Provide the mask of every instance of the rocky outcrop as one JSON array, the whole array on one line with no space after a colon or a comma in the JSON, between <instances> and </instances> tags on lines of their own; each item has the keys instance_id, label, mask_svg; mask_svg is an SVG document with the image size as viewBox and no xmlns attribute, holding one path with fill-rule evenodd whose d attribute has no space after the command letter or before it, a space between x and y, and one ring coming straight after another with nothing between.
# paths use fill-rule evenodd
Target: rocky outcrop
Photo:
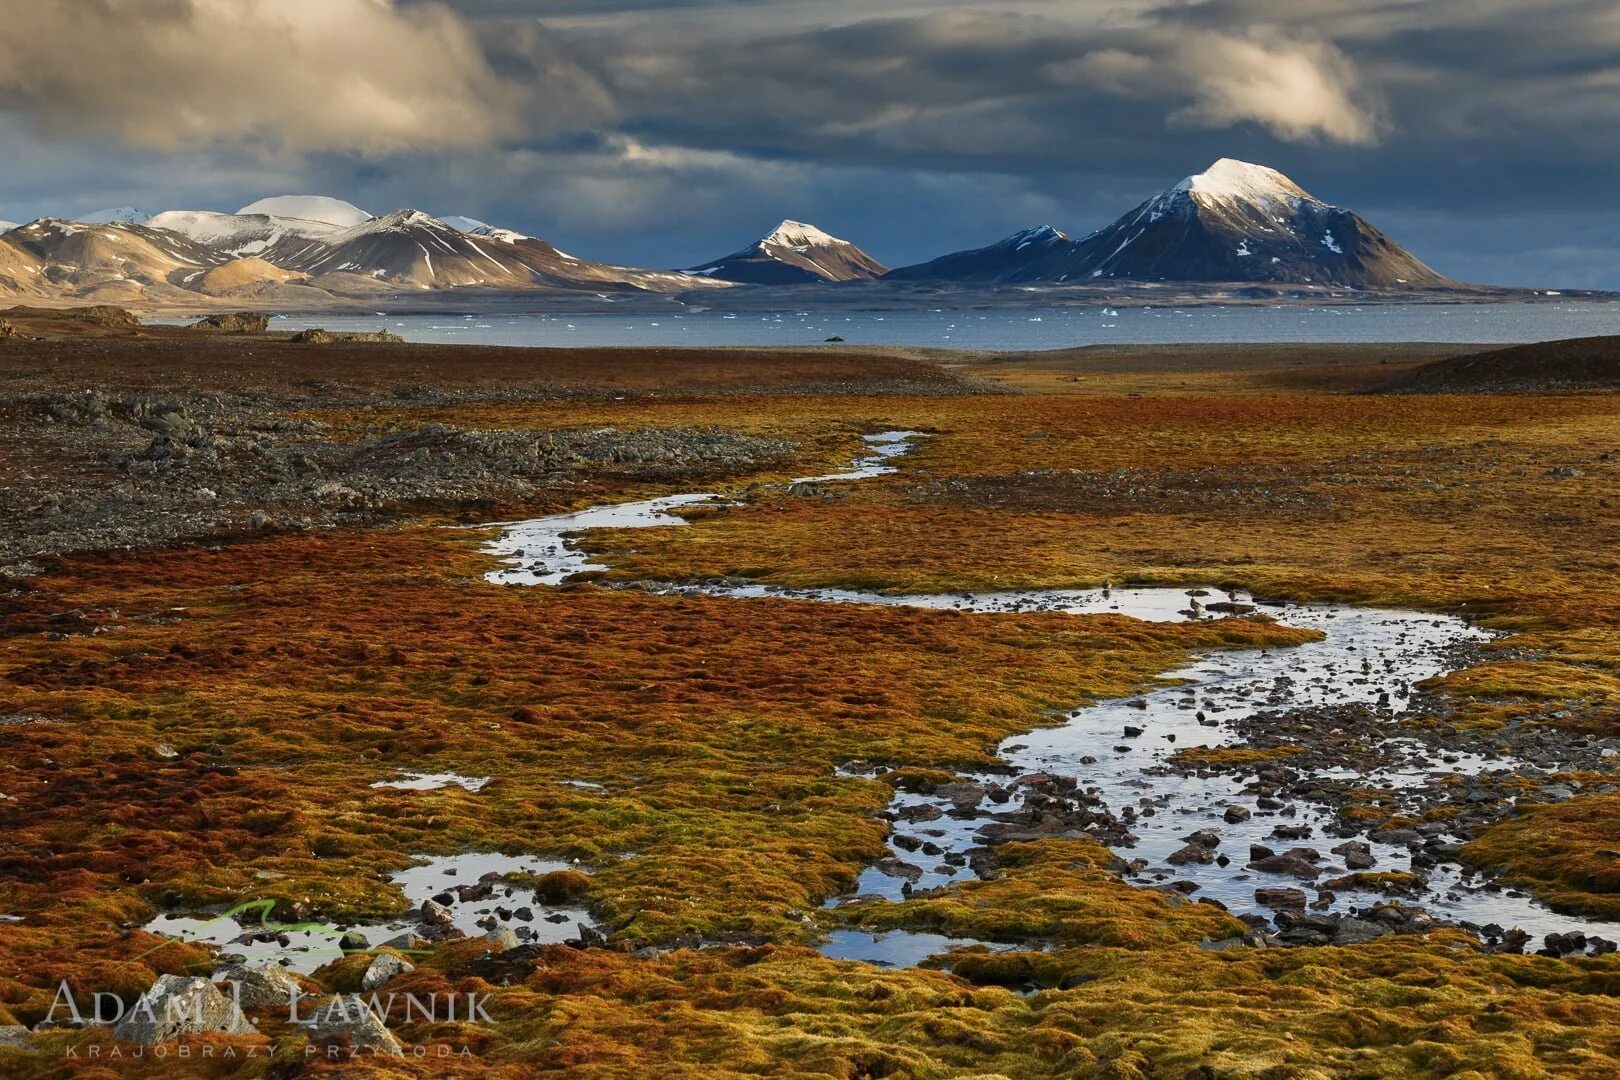
<instances>
[{"instance_id":1,"label":"rocky outcrop","mask_svg":"<svg viewBox=\"0 0 1620 1080\"><path fill-rule=\"evenodd\" d=\"M388 331L362 332L340 332L330 331L320 328L312 328L295 333L290 340L299 344L322 344L355 342L372 343L403 343L403 338Z\"/></svg>"},{"instance_id":2,"label":"rocky outcrop","mask_svg":"<svg viewBox=\"0 0 1620 1080\"><path fill-rule=\"evenodd\" d=\"M216 331L232 333L263 333L268 329L269 315L262 313L238 312L210 315L192 324L191 329Z\"/></svg>"}]
</instances>

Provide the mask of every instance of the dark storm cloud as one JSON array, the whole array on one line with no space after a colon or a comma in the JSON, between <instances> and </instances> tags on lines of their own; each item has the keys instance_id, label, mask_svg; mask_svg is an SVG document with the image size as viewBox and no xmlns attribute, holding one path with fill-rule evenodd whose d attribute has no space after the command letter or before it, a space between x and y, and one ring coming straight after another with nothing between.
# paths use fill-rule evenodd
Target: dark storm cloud
<instances>
[{"instance_id":1,"label":"dark storm cloud","mask_svg":"<svg viewBox=\"0 0 1620 1080\"><path fill-rule=\"evenodd\" d=\"M220 207L291 184L350 197L375 210L402 204L497 219L595 255L625 261L688 265L740 244L782 216L805 217L864 242L891 263L919 259L1045 220L1082 233L1219 155L1272 163L1324 198L1362 209L1448 273L1477 279L1620 286L1620 266L1606 244L1620 235L1611 192L1620 146L1620 5L1579 0L1546 0L1531 7L1502 0L997 0L453 0L85 0L76 6L0 0L0 113L24 164L0 180L0 218L144 199L155 209L184 198ZM257 49L274 42L278 64L250 66L235 50L245 19ZM118 42L83 62L85 30L98 17ZM117 177L136 189L114 198Z\"/></svg>"}]
</instances>

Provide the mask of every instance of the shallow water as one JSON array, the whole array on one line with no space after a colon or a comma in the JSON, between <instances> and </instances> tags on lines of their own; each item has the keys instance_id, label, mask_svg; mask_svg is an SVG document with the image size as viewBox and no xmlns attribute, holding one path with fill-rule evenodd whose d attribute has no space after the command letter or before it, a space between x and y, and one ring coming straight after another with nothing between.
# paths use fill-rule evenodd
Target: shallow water
<instances>
[{"instance_id":1,"label":"shallow water","mask_svg":"<svg viewBox=\"0 0 1620 1080\"><path fill-rule=\"evenodd\" d=\"M344 955L338 942L348 932L358 933L375 947L419 927L421 921L413 915L397 920L341 926L302 924L298 928L268 924L258 913L244 912L235 917L201 914L162 914L144 926L145 930L216 946L224 953L242 957L251 962L278 962L295 971L307 973ZM448 904L454 925L470 937L481 937L494 928L511 928L523 942L554 943L579 937L579 924L591 924L584 908L541 905L528 890L498 882L491 898ZM543 873L570 867L564 862L491 853L468 853L459 855L429 857L389 878L403 891L414 913L425 900L455 886L476 884L484 874ZM267 932L283 934L288 943L246 941L244 937ZM531 909L532 918L503 918L496 910Z\"/></svg>"},{"instance_id":2,"label":"shallow water","mask_svg":"<svg viewBox=\"0 0 1620 1080\"><path fill-rule=\"evenodd\" d=\"M1408 710L1413 685L1448 671L1452 652L1490 636L1458 618L1428 613L1328 605L1267 603L1263 610L1285 624L1321 630L1322 640L1288 649L1211 652L1164 678L1173 684L1131 698L1098 702L1072 711L1061 725L1008 738L998 754L1016 772L1073 777L1117 815L1132 807L1134 842L1116 847L1118 855L1148 864L1134 879L1144 884L1192 883L1196 897L1213 897L1235 912L1257 911L1256 887L1313 887L1311 882L1248 870L1249 845L1332 847L1340 840L1330 807L1296 799L1279 809L1261 810L1243 789L1247 777L1230 773L1191 775L1165 767L1179 749L1224 746L1238 739L1232 722L1263 712L1362 703L1386 710L1392 720ZM1110 612L1158 622L1212 617L1199 606L1229 598L1176 588L1011 591L923 595L704 583L666 586L669 592L751 599L779 597L989 613L1019 611ZM601 570L566 536L583 528L684 526L674 509L719 498L695 493L510 524L486 549L506 563L487 578L500 584L557 584L579 570ZM1501 889L1455 864L1427 869L1428 888L1413 901L1442 919L1522 928L1535 937L1602 925L1559 914L1512 890ZM891 810L930 806L942 812L928 821L897 821L895 832L938 847L926 858L895 849L890 853L922 870L909 887L918 890L973 877L961 856L985 843L977 834L1000 807L988 802L967 811L943 799L897 792ZM1361 777L1361 785L1412 793L1447 776L1511 771L1516 762L1430 749L1393 733L1378 749L1395 763ZM824 949L830 956L909 964L961 941L902 932L835 934ZM834 483L893 471L892 461L912 446L916 433L890 432L866 438L875 453L848 473L808 479ZM1196 830L1216 831L1229 864L1170 865L1166 860ZM903 899L909 881L871 866L862 874L856 895ZM1407 847L1368 841L1379 872L1411 870ZM1325 910L1346 912L1382 901L1379 895L1342 890ZM1271 834L1280 825L1310 828L1306 840L1278 839ZM1229 824L1223 816L1232 804L1251 810L1250 820ZM1323 879L1349 872L1324 850ZM1328 770L1315 776L1351 778L1349 772ZM1253 603L1252 597L1234 592L1232 602ZM999 775L973 778L986 782L1006 781Z\"/></svg>"},{"instance_id":3,"label":"shallow water","mask_svg":"<svg viewBox=\"0 0 1620 1080\"><path fill-rule=\"evenodd\" d=\"M452 786L458 786L470 792L477 792L489 782L489 777L469 777L454 773L425 773L405 772L398 779L373 782L371 786L375 788L383 788L420 791L437 790Z\"/></svg>"}]
</instances>

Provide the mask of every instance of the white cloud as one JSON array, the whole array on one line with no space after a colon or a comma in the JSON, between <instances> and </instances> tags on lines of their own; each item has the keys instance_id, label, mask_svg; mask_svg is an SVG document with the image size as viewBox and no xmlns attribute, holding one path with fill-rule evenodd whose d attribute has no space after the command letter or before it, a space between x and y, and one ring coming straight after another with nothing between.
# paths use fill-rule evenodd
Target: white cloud
<instances>
[{"instance_id":1,"label":"white cloud","mask_svg":"<svg viewBox=\"0 0 1620 1080\"><path fill-rule=\"evenodd\" d=\"M268 152L328 150L380 154L423 148L485 145L518 130L523 93L493 72L473 30L462 17L436 3L400 8L388 0L0 0L0 108L23 112L47 135L114 137L135 148L174 150L229 144L254 146Z\"/></svg>"},{"instance_id":2,"label":"white cloud","mask_svg":"<svg viewBox=\"0 0 1620 1080\"><path fill-rule=\"evenodd\" d=\"M1301 141L1323 138L1346 144L1367 145L1377 141L1381 125L1376 111L1364 99L1355 65L1337 47L1326 41L1291 38L1274 31L1255 31L1243 36L1209 31L1196 36L1178 49L1173 59L1195 100L1172 114L1173 121L1194 126L1218 128L1252 120L1282 139Z\"/></svg>"}]
</instances>

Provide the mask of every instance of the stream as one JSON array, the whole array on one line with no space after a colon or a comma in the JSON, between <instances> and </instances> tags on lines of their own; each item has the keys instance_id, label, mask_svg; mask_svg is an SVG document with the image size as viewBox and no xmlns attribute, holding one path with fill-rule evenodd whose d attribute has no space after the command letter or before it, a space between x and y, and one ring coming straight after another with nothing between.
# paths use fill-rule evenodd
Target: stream
<instances>
[{"instance_id":1,"label":"stream","mask_svg":"<svg viewBox=\"0 0 1620 1080\"><path fill-rule=\"evenodd\" d=\"M1393 726L1412 709L1415 684L1450 670L1491 635L1453 616L1332 604L1259 603L1247 594L1183 588L1129 588L900 595L840 589L789 589L739 582L656 585L657 592L753 599L774 597L989 613L1029 611L1121 614L1154 622L1237 616L1260 608L1285 624L1322 631L1323 639L1294 648L1210 652L1164 677L1167 684L1132 698L1101 701L1070 711L1059 725L1008 738L997 751L1005 767L924 794L897 792L891 805L891 855L863 872L856 894L831 901L897 900L974 877L973 861L991 842L1045 835L1093 835L1127 861L1130 881L1220 905L1259 927L1272 911L1279 927L1295 927L1302 943L1320 943L1298 926L1304 914L1346 917L1359 929L1388 898L1353 874L1416 873L1398 899L1435 920L1468 926L1492 943L1516 928L1536 939L1555 934L1590 934L1604 924L1560 914L1461 865L1453 856L1462 839L1443 824L1364 835L1335 818L1335 800L1298 797L1298 790L1375 789L1413 817L1449 777L1478 782L1538 772L1502 750L1470 754L1404 734ZM578 573L607 570L578 547L572 537L590 529L682 526L681 508L724 501L714 493L691 493L511 523L485 549L502 560L487 580L505 585L557 585ZM1358 706L1373 719L1373 746L1359 759L1277 779L1274 762L1205 770L1176 761L1178 751L1246 742L1241 728L1280 713L1319 717L1325 736L1343 734L1335 719ZM836 957L907 966L966 941L903 931L875 934L851 930L833 933L823 950ZM849 472L797 479L794 484L842 483L890 473L920 434L895 430L866 437L867 453ZM852 775L876 775L882 767L856 764L845 768Z\"/></svg>"}]
</instances>

